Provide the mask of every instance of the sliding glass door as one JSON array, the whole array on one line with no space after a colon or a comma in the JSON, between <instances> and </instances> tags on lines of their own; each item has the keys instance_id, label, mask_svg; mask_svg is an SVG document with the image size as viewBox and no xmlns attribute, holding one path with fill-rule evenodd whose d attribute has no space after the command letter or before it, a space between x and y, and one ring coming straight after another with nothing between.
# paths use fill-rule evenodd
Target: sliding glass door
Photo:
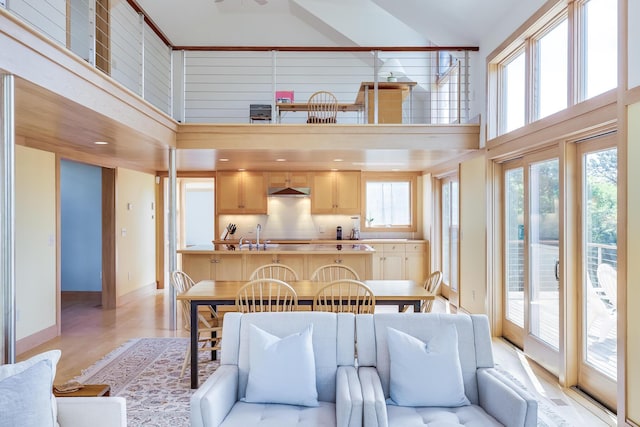
<instances>
[{"instance_id":1,"label":"sliding glass door","mask_svg":"<svg viewBox=\"0 0 640 427\"><path fill-rule=\"evenodd\" d=\"M559 304L560 299L559 268L559 206L559 163L555 149L523 157L504 165L503 181L504 185L504 274L505 279L503 335L519 346L529 355L552 372L557 373L559 364L559 335L560 327Z\"/></svg>"},{"instance_id":2,"label":"sliding glass door","mask_svg":"<svg viewBox=\"0 0 640 427\"><path fill-rule=\"evenodd\" d=\"M581 258L580 287L582 295L581 302L581 337L578 386L615 411L616 406L617 350L617 150L615 146L615 135L608 135L579 144L578 155L578 163L580 168L581 206Z\"/></svg>"}]
</instances>

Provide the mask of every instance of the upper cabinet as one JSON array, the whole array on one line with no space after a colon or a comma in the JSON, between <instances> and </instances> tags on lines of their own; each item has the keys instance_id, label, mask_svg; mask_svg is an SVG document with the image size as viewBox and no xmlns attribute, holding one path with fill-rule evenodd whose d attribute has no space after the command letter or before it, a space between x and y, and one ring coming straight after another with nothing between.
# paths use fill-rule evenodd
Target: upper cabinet
<instances>
[{"instance_id":1,"label":"upper cabinet","mask_svg":"<svg viewBox=\"0 0 640 427\"><path fill-rule=\"evenodd\" d=\"M360 215L360 196L361 172L345 171L347 172L317 172L313 174L311 190L311 214L339 214Z\"/></svg>"},{"instance_id":2,"label":"upper cabinet","mask_svg":"<svg viewBox=\"0 0 640 427\"><path fill-rule=\"evenodd\" d=\"M268 187L291 187L295 188L302 187L310 187L310 174L307 172L283 172L278 171L274 172L268 172Z\"/></svg>"},{"instance_id":3,"label":"upper cabinet","mask_svg":"<svg viewBox=\"0 0 640 427\"><path fill-rule=\"evenodd\" d=\"M261 172L241 171L219 171L216 176L216 205L218 214L267 214L267 189L265 173Z\"/></svg>"}]
</instances>

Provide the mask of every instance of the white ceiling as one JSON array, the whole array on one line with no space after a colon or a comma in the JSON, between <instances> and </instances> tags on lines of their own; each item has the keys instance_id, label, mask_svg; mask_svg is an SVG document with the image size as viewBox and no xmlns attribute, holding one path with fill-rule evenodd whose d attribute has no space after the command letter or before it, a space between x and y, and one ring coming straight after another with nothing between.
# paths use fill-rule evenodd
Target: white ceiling
<instances>
[{"instance_id":1,"label":"white ceiling","mask_svg":"<svg viewBox=\"0 0 640 427\"><path fill-rule=\"evenodd\" d=\"M485 35L508 12L519 6L519 0L274 0L160 0L136 0L146 14L161 30L174 46L397 46L477 46Z\"/></svg>"}]
</instances>

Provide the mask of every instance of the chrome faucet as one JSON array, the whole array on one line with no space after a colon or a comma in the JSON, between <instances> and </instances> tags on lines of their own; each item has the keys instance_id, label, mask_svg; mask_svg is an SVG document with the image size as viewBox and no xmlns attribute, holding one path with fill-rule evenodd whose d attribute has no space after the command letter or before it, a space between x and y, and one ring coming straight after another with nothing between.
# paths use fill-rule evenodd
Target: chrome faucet
<instances>
[{"instance_id":1,"label":"chrome faucet","mask_svg":"<svg viewBox=\"0 0 640 427\"><path fill-rule=\"evenodd\" d=\"M244 236L241 236L239 240L239 249L242 249L243 245Z\"/></svg>"},{"instance_id":2,"label":"chrome faucet","mask_svg":"<svg viewBox=\"0 0 640 427\"><path fill-rule=\"evenodd\" d=\"M261 224L258 223L256 227L256 246L258 250L259 248L260 242L260 238Z\"/></svg>"}]
</instances>

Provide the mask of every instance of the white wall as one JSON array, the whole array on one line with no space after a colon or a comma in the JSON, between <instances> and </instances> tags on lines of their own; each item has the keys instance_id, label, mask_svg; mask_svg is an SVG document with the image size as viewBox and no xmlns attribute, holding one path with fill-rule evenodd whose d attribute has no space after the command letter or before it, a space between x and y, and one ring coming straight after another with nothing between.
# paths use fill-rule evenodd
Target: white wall
<instances>
[{"instance_id":1,"label":"white wall","mask_svg":"<svg viewBox=\"0 0 640 427\"><path fill-rule=\"evenodd\" d=\"M56 324L56 209L55 154L33 149L18 145L15 151L15 261L17 311L16 334L18 340L43 330Z\"/></svg>"},{"instance_id":2,"label":"white wall","mask_svg":"<svg viewBox=\"0 0 640 427\"><path fill-rule=\"evenodd\" d=\"M116 284L118 297L122 296L155 283L156 276L155 265L155 220L156 216L155 207L155 175L119 168L117 172L116 183L116 203L117 259Z\"/></svg>"}]
</instances>

